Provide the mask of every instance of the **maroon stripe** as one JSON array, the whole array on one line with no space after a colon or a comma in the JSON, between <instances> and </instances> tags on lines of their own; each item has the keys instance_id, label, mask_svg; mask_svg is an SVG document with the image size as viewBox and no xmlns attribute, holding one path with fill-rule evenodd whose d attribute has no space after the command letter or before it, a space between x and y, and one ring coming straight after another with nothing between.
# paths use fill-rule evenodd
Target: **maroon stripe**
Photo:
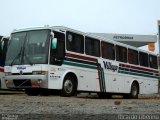
<instances>
[{"instance_id":1,"label":"maroon stripe","mask_svg":"<svg viewBox=\"0 0 160 120\"><path fill-rule=\"evenodd\" d=\"M4 68L0 68L0 72L4 72Z\"/></svg>"},{"instance_id":2,"label":"maroon stripe","mask_svg":"<svg viewBox=\"0 0 160 120\"><path fill-rule=\"evenodd\" d=\"M154 70L147 69L145 68L133 66L125 64L120 64L121 68L122 67L130 68L143 71L148 72L154 73L158 73L158 71Z\"/></svg>"},{"instance_id":3,"label":"maroon stripe","mask_svg":"<svg viewBox=\"0 0 160 120\"><path fill-rule=\"evenodd\" d=\"M83 56L73 54L67 53L66 54L67 57L71 57L81 59L90 61L95 62L97 62L97 59Z\"/></svg>"}]
</instances>

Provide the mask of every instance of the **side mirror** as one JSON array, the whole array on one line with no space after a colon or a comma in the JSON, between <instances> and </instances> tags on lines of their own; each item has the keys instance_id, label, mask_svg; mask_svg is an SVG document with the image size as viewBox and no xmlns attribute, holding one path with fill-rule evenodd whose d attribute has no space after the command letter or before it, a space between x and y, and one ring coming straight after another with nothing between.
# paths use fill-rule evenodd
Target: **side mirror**
<instances>
[{"instance_id":1,"label":"side mirror","mask_svg":"<svg viewBox=\"0 0 160 120\"><path fill-rule=\"evenodd\" d=\"M52 49L56 49L57 47L57 38L53 38L52 41Z\"/></svg>"}]
</instances>

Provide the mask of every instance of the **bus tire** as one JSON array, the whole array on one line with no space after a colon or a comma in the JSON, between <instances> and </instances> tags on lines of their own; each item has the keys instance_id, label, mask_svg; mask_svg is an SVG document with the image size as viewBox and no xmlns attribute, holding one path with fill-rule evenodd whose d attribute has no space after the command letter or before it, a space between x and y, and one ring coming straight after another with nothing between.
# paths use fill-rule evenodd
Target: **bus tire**
<instances>
[{"instance_id":1,"label":"bus tire","mask_svg":"<svg viewBox=\"0 0 160 120\"><path fill-rule=\"evenodd\" d=\"M64 79L62 92L61 90L61 96L68 97L75 96L77 88L77 86L76 82L75 77L74 77L70 75L68 77L67 75Z\"/></svg>"},{"instance_id":2,"label":"bus tire","mask_svg":"<svg viewBox=\"0 0 160 120\"><path fill-rule=\"evenodd\" d=\"M133 81L131 88L131 90L129 96L130 99L137 99L138 97L139 92L139 88L138 83L134 82Z\"/></svg>"}]
</instances>

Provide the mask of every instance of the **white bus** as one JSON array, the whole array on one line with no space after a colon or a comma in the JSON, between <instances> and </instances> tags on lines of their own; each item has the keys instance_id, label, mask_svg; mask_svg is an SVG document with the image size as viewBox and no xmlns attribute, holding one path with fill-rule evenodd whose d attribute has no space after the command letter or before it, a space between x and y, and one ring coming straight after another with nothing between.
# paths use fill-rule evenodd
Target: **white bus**
<instances>
[{"instance_id":1,"label":"white bus","mask_svg":"<svg viewBox=\"0 0 160 120\"><path fill-rule=\"evenodd\" d=\"M11 40L8 49L6 57L5 68L5 82L8 88L21 89L25 89L26 94L30 95L49 94L50 90L57 90L61 91L61 96L74 96L78 92L93 92L98 93L99 98L105 98L110 97L114 94L123 94L127 98L137 98L139 94L149 94L158 93L158 78L159 78L157 62L157 56L151 53L146 52L130 46L117 42L108 40L103 38L68 28L55 26L56 27L50 27L27 29L18 30L14 31L11 35Z\"/></svg>"},{"instance_id":2,"label":"white bus","mask_svg":"<svg viewBox=\"0 0 160 120\"><path fill-rule=\"evenodd\" d=\"M7 89L4 79L5 75L4 70L5 59L6 55L7 47L9 39L8 37L0 36L0 89Z\"/></svg>"}]
</instances>

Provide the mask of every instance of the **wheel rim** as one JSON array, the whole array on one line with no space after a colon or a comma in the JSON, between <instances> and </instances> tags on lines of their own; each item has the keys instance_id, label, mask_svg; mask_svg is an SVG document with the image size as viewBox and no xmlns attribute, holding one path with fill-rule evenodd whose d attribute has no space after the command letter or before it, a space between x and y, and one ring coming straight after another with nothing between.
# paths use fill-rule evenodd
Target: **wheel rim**
<instances>
[{"instance_id":1,"label":"wheel rim","mask_svg":"<svg viewBox=\"0 0 160 120\"><path fill-rule=\"evenodd\" d=\"M73 88L73 85L71 80L66 80L64 84L64 90L67 92L65 93L69 93L68 94L72 92Z\"/></svg>"},{"instance_id":2,"label":"wheel rim","mask_svg":"<svg viewBox=\"0 0 160 120\"><path fill-rule=\"evenodd\" d=\"M137 87L135 86L133 86L132 91L132 95L135 96L137 95L138 91L137 92Z\"/></svg>"}]
</instances>

